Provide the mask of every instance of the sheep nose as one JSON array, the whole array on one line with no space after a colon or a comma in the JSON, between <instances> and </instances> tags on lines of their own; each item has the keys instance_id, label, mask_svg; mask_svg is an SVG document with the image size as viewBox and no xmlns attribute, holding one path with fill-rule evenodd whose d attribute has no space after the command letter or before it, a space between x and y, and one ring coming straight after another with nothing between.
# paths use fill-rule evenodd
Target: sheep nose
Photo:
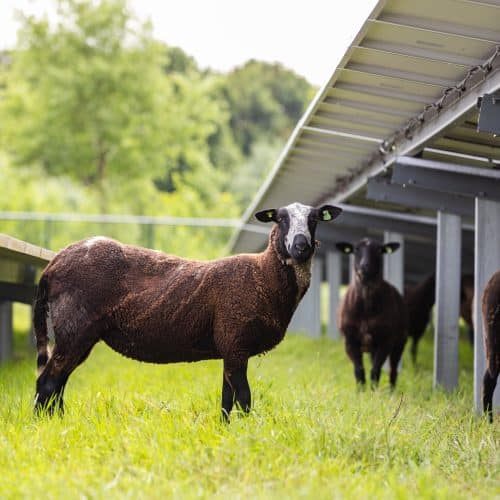
<instances>
[{"instance_id":1,"label":"sheep nose","mask_svg":"<svg viewBox=\"0 0 500 500\"><path fill-rule=\"evenodd\" d=\"M361 272L365 273L368 272L369 268L369 267L368 263L361 263L359 267Z\"/></svg>"},{"instance_id":2,"label":"sheep nose","mask_svg":"<svg viewBox=\"0 0 500 500\"><path fill-rule=\"evenodd\" d=\"M308 247L309 246L305 237L301 236L297 236L294 242L294 249L299 253L303 253Z\"/></svg>"}]
</instances>

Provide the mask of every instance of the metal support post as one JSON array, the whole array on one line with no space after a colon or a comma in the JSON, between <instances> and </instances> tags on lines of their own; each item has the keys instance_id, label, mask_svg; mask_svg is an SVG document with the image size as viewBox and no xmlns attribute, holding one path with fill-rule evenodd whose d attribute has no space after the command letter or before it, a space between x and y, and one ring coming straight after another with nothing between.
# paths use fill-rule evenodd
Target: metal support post
<instances>
[{"instance_id":1,"label":"metal support post","mask_svg":"<svg viewBox=\"0 0 500 500\"><path fill-rule=\"evenodd\" d=\"M354 260L354 256L352 253L348 255L348 260L349 272L348 277L349 275L349 284L354 282L355 276L354 264L355 258Z\"/></svg>"},{"instance_id":2,"label":"metal support post","mask_svg":"<svg viewBox=\"0 0 500 500\"><path fill-rule=\"evenodd\" d=\"M10 359L12 354L13 342L12 317L12 302L8 301L1 301L0 304L0 362L4 362Z\"/></svg>"},{"instance_id":3,"label":"metal support post","mask_svg":"<svg viewBox=\"0 0 500 500\"><path fill-rule=\"evenodd\" d=\"M384 255L383 278L397 288L400 293L403 294L404 288L404 239L402 234L389 231L384 231L384 243L395 242L400 243L400 248L393 254L388 254Z\"/></svg>"},{"instance_id":4,"label":"metal support post","mask_svg":"<svg viewBox=\"0 0 500 500\"><path fill-rule=\"evenodd\" d=\"M340 335L336 323L336 316L339 303L339 297L341 280L342 262L342 255L340 252L332 251L328 251L326 255L326 270L329 289L329 310L327 334L329 337L335 340L340 340Z\"/></svg>"},{"instance_id":5,"label":"metal support post","mask_svg":"<svg viewBox=\"0 0 500 500\"><path fill-rule=\"evenodd\" d=\"M320 296L320 291L323 263L321 259L316 257L312 264L311 275L311 280L309 288L299 304L290 324L288 330L297 333L305 333L309 336L319 338L321 335L321 319Z\"/></svg>"},{"instance_id":6,"label":"metal support post","mask_svg":"<svg viewBox=\"0 0 500 500\"><path fill-rule=\"evenodd\" d=\"M404 283L404 239L402 234L390 231L384 231L384 243L395 242L400 243L400 248L393 254L384 254L383 271L383 279L391 284L403 295ZM389 361L387 360L383 366L385 370L389 370ZM402 366L402 358L398 365L398 370L401 370Z\"/></svg>"},{"instance_id":7,"label":"metal support post","mask_svg":"<svg viewBox=\"0 0 500 500\"><path fill-rule=\"evenodd\" d=\"M457 387L458 379L458 352L460 291L461 269L461 218L457 215L439 211L437 218L436 294L436 312L434 362L434 386L441 386L450 392Z\"/></svg>"}]
</instances>

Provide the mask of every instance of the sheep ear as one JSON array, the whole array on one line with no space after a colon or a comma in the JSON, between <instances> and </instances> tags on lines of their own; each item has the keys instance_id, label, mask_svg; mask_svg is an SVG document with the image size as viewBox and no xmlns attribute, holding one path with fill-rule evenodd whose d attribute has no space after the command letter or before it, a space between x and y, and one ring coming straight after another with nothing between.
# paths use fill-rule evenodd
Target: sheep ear
<instances>
[{"instance_id":1,"label":"sheep ear","mask_svg":"<svg viewBox=\"0 0 500 500\"><path fill-rule=\"evenodd\" d=\"M348 254L354 253L353 252L354 249L352 244L347 242L338 242L340 243L336 243L336 248L343 253Z\"/></svg>"},{"instance_id":2,"label":"sheep ear","mask_svg":"<svg viewBox=\"0 0 500 500\"><path fill-rule=\"evenodd\" d=\"M265 209L267 210L260 211L255 214L255 216L260 222L264 222L265 223L273 221L273 222L277 222L277 210L275 209Z\"/></svg>"},{"instance_id":3,"label":"sheep ear","mask_svg":"<svg viewBox=\"0 0 500 500\"><path fill-rule=\"evenodd\" d=\"M336 219L342 212L342 208L330 205L324 205L316 209L318 221L330 221Z\"/></svg>"},{"instance_id":4,"label":"sheep ear","mask_svg":"<svg viewBox=\"0 0 500 500\"><path fill-rule=\"evenodd\" d=\"M391 254L397 250L400 246L400 244L396 242L392 242L385 244L382 248L382 253L385 254Z\"/></svg>"}]
</instances>

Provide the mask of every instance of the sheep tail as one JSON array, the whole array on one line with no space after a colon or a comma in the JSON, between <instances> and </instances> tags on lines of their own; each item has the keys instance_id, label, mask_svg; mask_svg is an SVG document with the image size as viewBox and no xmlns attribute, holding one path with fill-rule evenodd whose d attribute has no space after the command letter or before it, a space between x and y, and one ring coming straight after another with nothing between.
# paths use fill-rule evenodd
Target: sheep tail
<instances>
[{"instance_id":1,"label":"sheep tail","mask_svg":"<svg viewBox=\"0 0 500 500\"><path fill-rule=\"evenodd\" d=\"M49 357L48 346L48 331L47 326L48 304L48 278L44 273L40 280L35 297L33 311L33 318L34 332L36 340L37 354L37 365L38 375L42 372L48 362Z\"/></svg>"}]
</instances>

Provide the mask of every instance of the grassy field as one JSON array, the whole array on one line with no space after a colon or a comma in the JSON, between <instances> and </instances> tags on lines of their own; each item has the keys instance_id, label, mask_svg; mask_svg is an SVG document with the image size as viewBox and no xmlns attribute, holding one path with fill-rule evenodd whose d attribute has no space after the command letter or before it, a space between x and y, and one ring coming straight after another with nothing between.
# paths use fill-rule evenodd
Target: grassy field
<instances>
[{"instance_id":1,"label":"grassy field","mask_svg":"<svg viewBox=\"0 0 500 500\"><path fill-rule=\"evenodd\" d=\"M219 423L221 362L159 366L142 364L125 359L99 344L88 360L70 379L66 394L67 411L64 418L33 418L31 406L35 381L34 354L18 349L18 359L0 368L0 498L193 498L197 497L252 498L292 497L339 498L500 498L500 419L490 426L484 418L476 418L471 406L471 349L464 341L461 346L460 390L452 395L432 390L432 347L430 337L423 342L420 367L415 370L407 359L396 393L389 393L387 375L383 375L380 390L356 392L352 370L340 343L289 335L279 347L264 357L255 358L250 362L249 378L253 393L254 409L248 418L233 416L230 426Z\"/></svg>"}]
</instances>

